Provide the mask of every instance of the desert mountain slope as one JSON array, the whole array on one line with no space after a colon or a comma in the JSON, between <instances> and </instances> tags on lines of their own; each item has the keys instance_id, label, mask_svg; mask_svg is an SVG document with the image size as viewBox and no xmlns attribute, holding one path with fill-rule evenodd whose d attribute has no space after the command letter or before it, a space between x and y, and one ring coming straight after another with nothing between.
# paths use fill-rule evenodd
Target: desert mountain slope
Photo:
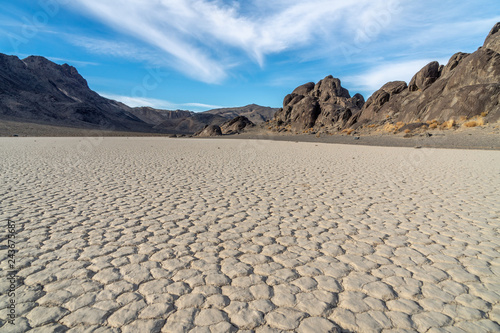
<instances>
[{"instance_id":1,"label":"desert mountain slope","mask_svg":"<svg viewBox=\"0 0 500 333\"><path fill-rule=\"evenodd\" d=\"M75 68L66 64L60 66L40 56L31 56L22 60L15 56L0 54L0 119L43 124L106 129L145 131L151 131L151 126L141 120L130 112L130 108L123 104L100 96L89 88L86 81Z\"/></svg>"}]
</instances>

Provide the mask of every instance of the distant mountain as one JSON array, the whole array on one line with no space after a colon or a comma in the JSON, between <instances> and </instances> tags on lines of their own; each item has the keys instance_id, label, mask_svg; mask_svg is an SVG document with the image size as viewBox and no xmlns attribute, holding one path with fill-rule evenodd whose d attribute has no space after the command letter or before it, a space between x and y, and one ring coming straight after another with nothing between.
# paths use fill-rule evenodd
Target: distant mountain
<instances>
[{"instance_id":1,"label":"distant mountain","mask_svg":"<svg viewBox=\"0 0 500 333\"><path fill-rule=\"evenodd\" d=\"M129 107L121 103L102 97L90 89L86 81L75 68L66 64L60 66L40 56L31 56L21 60L15 56L10 56L0 53L0 119L22 122L27 122L51 125L68 126L86 128L150 132L153 131L152 126L134 115Z\"/></svg>"},{"instance_id":2,"label":"distant mountain","mask_svg":"<svg viewBox=\"0 0 500 333\"><path fill-rule=\"evenodd\" d=\"M153 125L157 125L165 121L170 120L174 120L187 118L193 115L195 113L191 111L179 110L166 110L156 109L149 107L137 107L131 109L130 112L138 118L147 123Z\"/></svg>"},{"instance_id":3,"label":"distant mountain","mask_svg":"<svg viewBox=\"0 0 500 333\"><path fill-rule=\"evenodd\" d=\"M235 118L239 116L243 116L249 119L253 124L259 124L267 121L273 118L274 114L280 109L275 108L260 106L255 104L252 104L242 107L226 108L214 109L203 112L203 113L210 114L218 115L227 119L231 119Z\"/></svg>"},{"instance_id":4,"label":"distant mountain","mask_svg":"<svg viewBox=\"0 0 500 333\"><path fill-rule=\"evenodd\" d=\"M191 112L189 116L183 118L182 115L188 115L186 114L181 114L179 118L175 118L167 119L155 126L155 129L171 133L186 134L191 134L199 132L209 125L216 125L220 126L225 123L239 117L244 117L248 120L249 117L256 120L257 123L262 123L270 119L278 109L268 107L264 107L254 104L253 104L242 107L215 109L196 113ZM251 123L256 123L251 120L250 119ZM138 117L140 116L136 113L135 113Z\"/></svg>"},{"instance_id":5,"label":"distant mountain","mask_svg":"<svg viewBox=\"0 0 500 333\"><path fill-rule=\"evenodd\" d=\"M154 129L164 132L182 134L193 134L201 130L208 125L220 125L228 120L228 119L218 115L213 114L201 113L194 113L190 116L185 118L169 119L162 122L154 127Z\"/></svg>"}]
</instances>

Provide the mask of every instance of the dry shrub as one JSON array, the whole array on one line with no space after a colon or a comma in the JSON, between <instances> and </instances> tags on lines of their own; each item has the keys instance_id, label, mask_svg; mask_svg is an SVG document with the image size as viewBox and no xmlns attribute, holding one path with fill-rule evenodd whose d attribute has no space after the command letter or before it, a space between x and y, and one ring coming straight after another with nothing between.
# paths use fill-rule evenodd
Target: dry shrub
<instances>
[{"instance_id":1,"label":"dry shrub","mask_svg":"<svg viewBox=\"0 0 500 333\"><path fill-rule=\"evenodd\" d=\"M397 122L396 125L396 129L398 130L404 126L405 126L405 123L403 122Z\"/></svg>"},{"instance_id":2,"label":"dry shrub","mask_svg":"<svg viewBox=\"0 0 500 333\"><path fill-rule=\"evenodd\" d=\"M395 131L396 127L394 124L388 123L384 126L383 130L387 132L391 132Z\"/></svg>"},{"instance_id":3,"label":"dry shrub","mask_svg":"<svg viewBox=\"0 0 500 333\"><path fill-rule=\"evenodd\" d=\"M346 135L349 135L355 130L353 129L348 129L346 133L348 134Z\"/></svg>"},{"instance_id":4,"label":"dry shrub","mask_svg":"<svg viewBox=\"0 0 500 333\"><path fill-rule=\"evenodd\" d=\"M407 129L403 132L407 134L411 132L411 130L409 129Z\"/></svg>"},{"instance_id":5,"label":"dry shrub","mask_svg":"<svg viewBox=\"0 0 500 333\"><path fill-rule=\"evenodd\" d=\"M438 126L437 122L433 122L429 124L429 129L434 129L438 127Z\"/></svg>"},{"instance_id":6,"label":"dry shrub","mask_svg":"<svg viewBox=\"0 0 500 333\"><path fill-rule=\"evenodd\" d=\"M484 125L484 119L482 118L478 118L474 120L471 120L463 124L463 126L467 127L471 127L482 126Z\"/></svg>"},{"instance_id":7,"label":"dry shrub","mask_svg":"<svg viewBox=\"0 0 500 333\"><path fill-rule=\"evenodd\" d=\"M441 126L442 129L450 129L454 127L455 125L455 121L456 120L453 119L449 120L443 123Z\"/></svg>"},{"instance_id":8,"label":"dry shrub","mask_svg":"<svg viewBox=\"0 0 500 333\"><path fill-rule=\"evenodd\" d=\"M468 117L466 116L460 116L459 118L459 122L462 123L467 121L468 119Z\"/></svg>"},{"instance_id":9,"label":"dry shrub","mask_svg":"<svg viewBox=\"0 0 500 333\"><path fill-rule=\"evenodd\" d=\"M485 117L490 113L488 112L482 112L481 115L481 117Z\"/></svg>"},{"instance_id":10,"label":"dry shrub","mask_svg":"<svg viewBox=\"0 0 500 333\"><path fill-rule=\"evenodd\" d=\"M373 128L377 126L376 124L372 124L367 127L369 128Z\"/></svg>"},{"instance_id":11,"label":"dry shrub","mask_svg":"<svg viewBox=\"0 0 500 333\"><path fill-rule=\"evenodd\" d=\"M472 120L470 121L469 121L463 124L463 126L468 127L474 127L478 126L477 122L473 120Z\"/></svg>"}]
</instances>

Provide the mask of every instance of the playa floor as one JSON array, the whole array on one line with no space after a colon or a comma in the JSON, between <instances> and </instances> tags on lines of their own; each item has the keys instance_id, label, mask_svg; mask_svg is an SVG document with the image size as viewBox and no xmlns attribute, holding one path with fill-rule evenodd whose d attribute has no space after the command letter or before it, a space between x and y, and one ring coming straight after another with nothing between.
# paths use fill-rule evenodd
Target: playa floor
<instances>
[{"instance_id":1,"label":"playa floor","mask_svg":"<svg viewBox=\"0 0 500 333\"><path fill-rule=\"evenodd\" d=\"M500 151L488 151L375 147L299 142L149 138L18 138L0 138L0 221L2 225L0 255L0 331L6 332L245 332L500 332ZM16 290L11 293L10 272L15 272ZM9 314L15 313L14 324L9 323Z\"/></svg>"}]
</instances>

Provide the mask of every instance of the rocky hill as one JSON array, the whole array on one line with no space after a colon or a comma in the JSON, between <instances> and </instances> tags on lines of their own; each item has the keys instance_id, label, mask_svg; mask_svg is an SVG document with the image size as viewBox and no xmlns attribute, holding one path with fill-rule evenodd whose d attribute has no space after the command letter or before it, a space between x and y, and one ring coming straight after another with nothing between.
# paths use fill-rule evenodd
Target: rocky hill
<instances>
[{"instance_id":1,"label":"rocky hill","mask_svg":"<svg viewBox=\"0 0 500 333\"><path fill-rule=\"evenodd\" d=\"M100 96L89 88L86 81L75 68L66 64L60 66L40 56L31 56L22 60L15 56L0 54L0 119L21 122L26 122L50 125L67 126L87 128L141 131L152 131L152 126L141 120L132 113L130 108L123 104Z\"/></svg>"},{"instance_id":2,"label":"rocky hill","mask_svg":"<svg viewBox=\"0 0 500 333\"><path fill-rule=\"evenodd\" d=\"M289 130L295 133L300 133L312 129L321 130L319 129L339 130L344 128L353 115L359 112L364 104L364 98L359 93L351 97L347 89L342 87L340 80L331 76L327 77L315 84L311 82L298 87L290 94L285 97L283 103L283 108L276 113L271 123L279 130Z\"/></svg>"},{"instance_id":3,"label":"rocky hill","mask_svg":"<svg viewBox=\"0 0 500 333\"><path fill-rule=\"evenodd\" d=\"M361 111L356 117L357 126L382 122L387 120L405 123L435 121L441 122L482 116L486 122L492 122L500 119L500 23L497 23L488 36L483 46L472 54L460 53L453 55L446 65L441 65L437 62L431 62L420 70L412 79L408 85L404 82L389 82L371 96Z\"/></svg>"},{"instance_id":4,"label":"rocky hill","mask_svg":"<svg viewBox=\"0 0 500 333\"><path fill-rule=\"evenodd\" d=\"M283 107L268 124L275 130L299 133L315 131L336 132L349 129L372 128L383 125L392 125L388 128L403 128L408 125L424 125L429 123L440 124L446 123L449 128L458 122L473 118L478 120L478 123L493 122L500 120L500 23L497 23L489 33L482 47L472 54L462 53L455 53L446 65L441 65L437 62L431 62L414 75L409 84L402 81L389 82L378 90L364 103L363 97L358 94L351 98L348 91L341 87L340 80L329 76L315 84L311 82L297 88L283 99Z\"/></svg>"}]
</instances>

